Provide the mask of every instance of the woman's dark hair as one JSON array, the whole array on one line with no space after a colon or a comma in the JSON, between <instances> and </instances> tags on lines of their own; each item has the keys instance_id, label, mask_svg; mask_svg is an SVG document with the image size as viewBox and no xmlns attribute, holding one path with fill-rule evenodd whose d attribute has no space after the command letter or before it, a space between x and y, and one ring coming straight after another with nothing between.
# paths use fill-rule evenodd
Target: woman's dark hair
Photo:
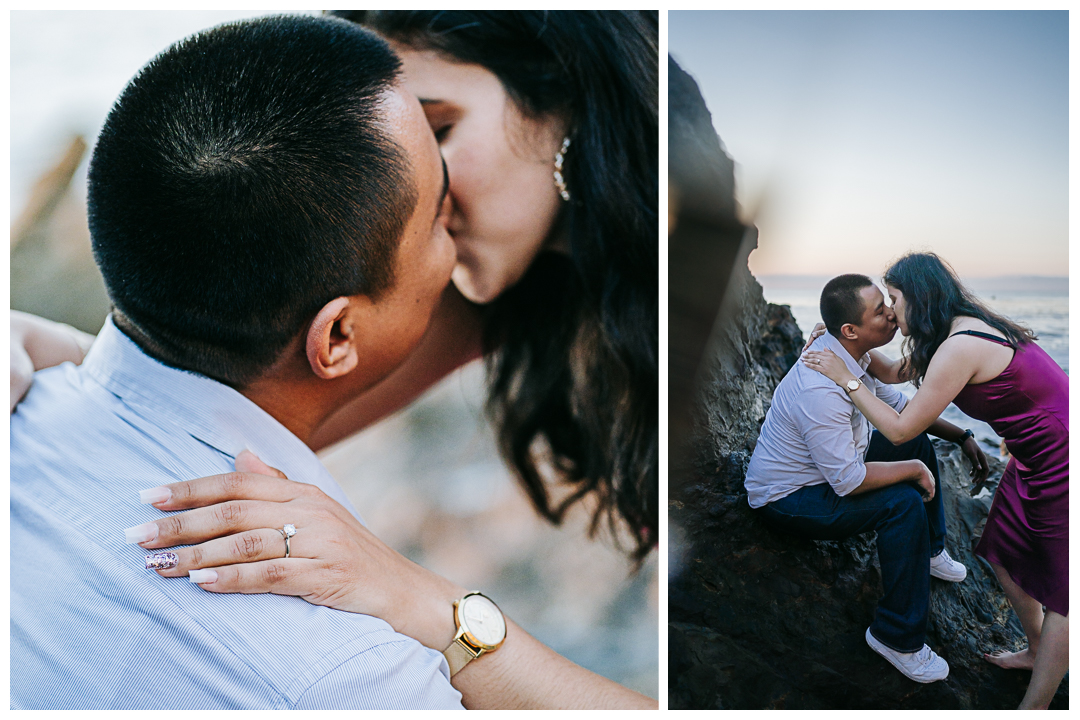
<instances>
[{"instance_id":1,"label":"woman's dark hair","mask_svg":"<svg viewBox=\"0 0 1080 720\"><path fill-rule=\"evenodd\" d=\"M591 531L606 517L613 528L621 516L634 535L633 557L640 562L658 542L658 13L649 11L335 11L407 47L440 52L456 61L479 64L493 73L526 116L567 119L572 142L563 171L572 200L564 205L559 223L568 230L570 256L547 252L538 256L520 282L484 308L489 387L488 409L496 423L502 453L516 470L538 512L558 524L570 506L589 495L597 504ZM556 499L540 468L552 466L569 489Z\"/></svg>"},{"instance_id":2,"label":"woman's dark hair","mask_svg":"<svg viewBox=\"0 0 1080 720\"><path fill-rule=\"evenodd\" d=\"M918 388L935 352L950 335L953 321L958 316L977 318L999 331L1011 342L1018 345L1035 340L1036 336L1031 330L991 311L968 290L963 286L950 266L933 253L911 253L894 262L883 277L884 283L903 292L908 336L904 343L905 355L901 372L912 378L913 382Z\"/></svg>"}]
</instances>

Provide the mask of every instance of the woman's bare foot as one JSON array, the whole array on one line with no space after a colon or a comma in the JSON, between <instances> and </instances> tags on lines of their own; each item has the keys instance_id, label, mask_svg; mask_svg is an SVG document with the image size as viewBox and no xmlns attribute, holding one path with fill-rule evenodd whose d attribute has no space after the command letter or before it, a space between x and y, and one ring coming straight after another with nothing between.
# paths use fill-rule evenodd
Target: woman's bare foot
<instances>
[{"instance_id":1,"label":"woman's bare foot","mask_svg":"<svg viewBox=\"0 0 1080 720\"><path fill-rule=\"evenodd\" d=\"M1030 671L1034 668L1035 655L1031 653L1029 647L1016 652L1006 652L1002 651L996 653L983 655L984 660L1001 667L1005 669L1024 670Z\"/></svg>"}]
</instances>

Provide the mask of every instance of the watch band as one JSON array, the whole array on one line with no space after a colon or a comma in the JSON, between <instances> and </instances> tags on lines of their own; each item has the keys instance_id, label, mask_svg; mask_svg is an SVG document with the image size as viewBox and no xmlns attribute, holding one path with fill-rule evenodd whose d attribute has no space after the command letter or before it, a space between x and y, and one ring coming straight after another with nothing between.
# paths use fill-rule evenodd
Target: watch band
<instances>
[{"instance_id":1,"label":"watch band","mask_svg":"<svg viewBox=\"0 0 1080 720\"><path fill-rule=\"evenodd\" d=\"M963 445L968 438L974 437L973 431L969 429L965 429L964 433L960 439L956 441L958 445L959 444Z\"/></svg>"},{"instance_id":2,"label":"watch band","mask_svg":"<svg viewBox=\"0 0 1080 720\"><path fill-rule=\"evenodd\" d=\"M473 652L465 646L459 638L453 642L443 653L449 665L451 678L466 665L479 655Z\"/></svg>"}]
</instances>

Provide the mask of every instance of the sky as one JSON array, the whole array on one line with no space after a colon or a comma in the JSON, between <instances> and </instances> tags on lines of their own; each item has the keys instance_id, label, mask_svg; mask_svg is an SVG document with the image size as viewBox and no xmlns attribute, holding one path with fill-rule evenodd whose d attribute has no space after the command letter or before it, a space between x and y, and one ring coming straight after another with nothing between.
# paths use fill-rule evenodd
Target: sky
<instances>
[{"instance_id":1,"label":"sky","mask_svg":"<svg viewBox=\"0 0 1080 720\"><path fill-rule=\"evenodd\" d=\"M879 276L892 259L908 251L935 251L951 263L962 278L1013 275L1068 275L1068 16L1067 12L671 11L668 16L670 54L697 80L725 149L735 159L738 200L745 211L758 206L759 247L749 260L755 275L833 275L849 271Z\"/></svg>"}]
</instances>

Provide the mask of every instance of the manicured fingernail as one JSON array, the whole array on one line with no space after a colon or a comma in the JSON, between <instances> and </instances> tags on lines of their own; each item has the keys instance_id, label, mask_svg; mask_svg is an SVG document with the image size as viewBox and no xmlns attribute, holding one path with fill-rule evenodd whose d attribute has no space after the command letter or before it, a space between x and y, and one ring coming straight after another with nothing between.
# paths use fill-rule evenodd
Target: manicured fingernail
<instances>
[{"instance_id":1,"label":"manicured fingernail","mask_svg":"<svg viewBox=\"0 0 1080 720\"><path fill-rule=\"evenodd\" d=\"M169 488L162 486L151 488L139 491L140 501L143 504L154 504L167 501L171 498L172 493Z\"/></svg>"},{"instance_id":2,"label":"manicured fingernail","mask_svg":"<svg viewBox=\"0 0 1080 720\"><path fill-rule=\"evenodd\" d=\"M125 538L125 542L129 544L137 544L152 541L156 539L158 535L158 528L156 523L151 522L129 528L124 530Z\"/></svg>"},{"instance_id":3,"label":"manicured fingernail","mask_svg":"<svg viewBox=\"0 0 1080 720\"><path fill-rule=\"evenodd\" d=\"M147 555L145 558L145 565L146 569L151 570L172 569L178 565L178 556L175 552L166 551Z\"/></svg>"},{"instance_id":4,"label":"manicured fingernail","mask_svg":"<svg viewBox=\"0 0 1080 720\"><path fill-rule=\"evenodd\" d=\"M204 584L209 584L215 582L219 576L214 569L198 569L189 571L189 580L191 583Z\"/></svg>"}]
</instances>

